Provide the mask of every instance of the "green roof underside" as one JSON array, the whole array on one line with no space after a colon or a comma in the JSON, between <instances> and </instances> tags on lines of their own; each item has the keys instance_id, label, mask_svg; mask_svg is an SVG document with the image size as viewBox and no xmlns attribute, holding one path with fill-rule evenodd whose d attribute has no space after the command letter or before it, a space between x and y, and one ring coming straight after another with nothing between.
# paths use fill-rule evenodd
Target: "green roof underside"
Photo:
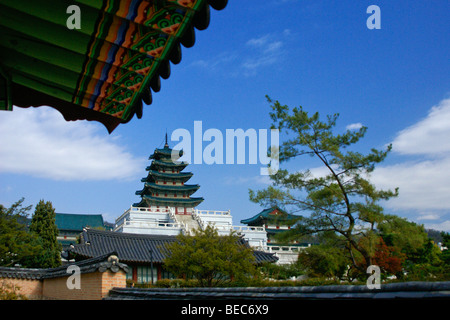
<instances>
[{"instance_id":1,"label":"green roof underside","mask_svg":"<svg viewBox=\"0 0 450 320\"><path fill-rule=\"evenodd\" d=\"M151 190L158 191L173 191L181 194L185 192L194 192L198 190L200 186L198 185L160 185L153 183L145 183L144 187L145 188L140 191L136 191L136 195L141 195L146 191L150 191L151 193Z\"/></svg>"},{"instance_id":2,"label":"green roof underside","mask_svg":"<svg viewBox=\"0 0 450 320\"><path fill-rule=\"evenodd\" d=\"M58 229L60 230L81 232L84 227L89 227L93 228L100 227L104 227L104 221L102 215L98 214L75 214L55 213L55 222Z\"/></svg>"},{"instance_id":3,"label":"green roof underside","mask_svg":"<svg viewBox=\"0 0 450 320\"><path fill-rule=\"evenodd\" d=\"M153 160L151 164L151 165L146 168L146 171L154 170L157 168L162 168L173 169L182 170L189 164L186 162L177 162L175 163L171 161L155 160Z\"/></svg>"},{"instance_id":4,"label":"green roof underside","mask_svg":"<svg viewBox=\"0 0 450 320\"><path fill-rule=\"evenodd\" d=\"M263 225L267 222L281 223L292 222L296 220L303 218L300 216L289 214L282 210L277 207L272 207L274 208L269 208L262 211L254 216L250 218L239 221L250 226L259 226ZM282 214L274 215L270 214L276 210Z\"/></svg>"},{"instance_id":5,"label":"green roof underside","mask_svg":"<svg viewBox=\"0 0 450 320\"><path fill-rule=\"evenodd\" d=\"M161 149L157 148L152 155L150 155L149 159L160 160L172 161L172 159L175 161L180 158L183 154L183 150L174 150L168 147L167 142L166 141L165 147Z\"/></svg>"},{"instance_id":6,"label":"green roof underside","mask_svg":"<svg viewBox=\"0 0 450 320\"><path fill-rule=\"evenodd\" d=\"M120 123L126 123L135 115L141 119L144 105L152 104L152 93L161 90L161 80L170 78L170 64L178 64L181 60L181 46L192 47L195 42L195 29L204 30L209 26L210 7L221 11L226 5L228 0L33 0L0 0L0 110L12 110L13 106L26 107L50 106L61 112L66 120L93 120L102 122L111 133ZM77 13L68 9L72 5L79 7L81 29L67 27Z\"/></svg>"},{"instance_id":7,"label":"green roof underside","mask_svg":"<svg viewBox=\"0 0 450 320\"><path fill-rule=\"evenodd\" d=\"M194 174L190 172L170 173L166 173L160 172L153 170L149 170L149 175L145 178L142 179L141 182L153 182L156 178L160 180L168 180L181 182L182 181L184 182L190 179L193 175Z\"/></svg>"}]
</instances>

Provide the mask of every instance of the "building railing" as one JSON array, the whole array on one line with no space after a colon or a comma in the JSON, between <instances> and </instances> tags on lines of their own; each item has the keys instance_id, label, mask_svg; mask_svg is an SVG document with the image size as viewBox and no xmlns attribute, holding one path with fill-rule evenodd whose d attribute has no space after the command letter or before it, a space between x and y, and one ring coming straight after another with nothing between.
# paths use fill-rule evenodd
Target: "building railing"
<instances>
[{"instance_id":1,"label":"building railing","mask_svg":"<svg viewBox=\"0 0 450 320\"><path fill-rule=\"evenodd\" d=\"M166 229L185 229L185 227L183 223L173 222L160 222L154 221L156 222L139 221L133 220L135 221L125 221L121 224L115 227L113 231L116 231L125 226L132 226L142 228L147 228Z\"/></svg>"},{"instance_id":2,"label":"building railing","mask_svg":"<svg viewBox=\"0 0 450 320\"><path fill-rule=\"evenodd\" d=\"M240 233L257 232L265 232L265 231L264 227L245 226L244 226L232 226L233 230L234 230Z\"/></svg>"},{"instance_id":3,"label":"building railing","mask_svg":"<svg viewBox=\"0 0 450 320\"><path fill-rule=\"evenodd\" d=\"M266 225L266 229L272 229L287 230L291 228L288 226L284 226L270 225Z\"/></svg>"},{"instance_id":4,"label":"building railing","mask_svg":"<svg viewBox=\"0 0 450 320\"><path fill-rule=\"evenodd\" d=\"M154 208L138 207L131 206L118 218L115 220L118 222L123 221L120 224L115 226L114 231L118 230L124 226L134 226L154 228L161 228L159 229L168 228L172 229L175 228L179 228L188 233L188 226L184 223L178 220L173 207L165 208L160 208L157 212ZM206 218L207 217L231 216L230 210L226 211L220 210L202 210L196 209L192 211L192 218L197 221L201 229L204 230L207 225L212 225L219 231L231 231L233 230L239 233L249 234L256 233L265 233L265 227L245 226L233 226L230 224L216 224L212 222L204 221L202 217ZM140 220L135 218L133 221L126 220L126 216L131 213L167 213L173 222L164 222Z\"/></svg>"},{"instance_id":5,"label":"building railing","mask_svg":"<svg viewBox=\"0 0 450 320\"><path fill-rule=\"evenodd\" d=\"M266 233L264 232L266 232L264 228L264 227L241 226L234 226L230 225L216 224L213 222L206 222L204 221L199 217L194 216L194 219L196 219L201 227L203 229L207 227L209 225L213 227L219 231L229 231L233 230L239 233L258 232Z\"/></svg>"},{"instance_id":6,"label":"building railing","mask_svg":"<svg viewBox=\"0 0 450 320\"><path fill-rule=\"evenodd\" d=\"M195 209L193 213L193 214L200 215L231 215L230 210L226 211L214 210L203 210Z\"/></svg>"},{"instance_id":7,"label":"building railing","mask_svg":"<svg viewBox=\"0 0 450 320\"><path fill-rule=\"evenodd\" d=\"M261 249L266 252L273 253L278 253L282 252L285 253L298 253L299 251L304 249L308 247L307 246L284 246L270 245L271 246L266 246L262 248ZM308 245L309 248L310 245Z\"/></svg>"},{"instance_id":8,"label":"building railing","mask_svg":"<svg viewBox=\"0 0 450 320\"><path fill-rule=\"evenodd\" d=\"M125 218L128 214L133 213L160 213L165 214L169 213L169 214L173 211L174 213L174 209L170 207L168 208L170 209L163 208L155 209L144 207L138 207L130 206L122 215L118 217L115 221L119 221Z\"/></svg>"}]
</instances>

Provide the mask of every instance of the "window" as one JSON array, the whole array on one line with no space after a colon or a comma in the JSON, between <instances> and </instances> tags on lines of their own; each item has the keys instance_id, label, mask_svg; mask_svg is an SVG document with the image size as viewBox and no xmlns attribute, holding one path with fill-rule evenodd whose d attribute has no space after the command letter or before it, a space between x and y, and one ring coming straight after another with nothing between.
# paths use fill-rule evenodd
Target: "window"
<instances>
[{"instance_id":1,"label":"window","mask_svg":"<svg viewBox=\"0 0 450 320\"><path fill-rule=\"evenodd\" d=\"M133 267L129 267L128 270L127 274L126 275L126 280L132 280L133 278Z\"/></svg>"},{"instance_id":2,"label":"window","mask_svg":"<svg viewBox=\"0 0 450 320\"><path fill-rule=\"evenodd\" d=\"M140 283L151 283L152 281L152 272L153 274L153 283L156 283L157 279L157 269L154 265L153 267L153 271L150 266L137 266L137 282Z\"/></svg>"}]
</instances>

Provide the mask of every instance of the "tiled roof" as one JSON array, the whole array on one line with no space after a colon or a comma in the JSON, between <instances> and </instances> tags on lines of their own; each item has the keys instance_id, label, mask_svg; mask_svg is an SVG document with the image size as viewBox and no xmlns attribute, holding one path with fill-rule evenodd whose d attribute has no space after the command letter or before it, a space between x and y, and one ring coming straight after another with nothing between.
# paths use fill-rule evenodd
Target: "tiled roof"
<instances>
[{"instance_id":1,"label":"tiled roof","mask_svg":"<svg viewBox=\"0 0 450 320\"><path fill-rule=\"evenodd\" d=\"M175 237L159 235L145 235L124 233L108 231L103 231L91 229L85 229L81 235L81 244L75 245L66 251L72 256L76 255L86 258L91 258L113 251L117 252L119 259L126 263L143 263L150 262L150 251L153 251L153 262L162 262L164 258L161 252L161 248L165 245L176 240Z\"/></svg>"},{"instance_id":2,"label":"tiled roof","mask_svg":"<svg viewBox=\"0 0 450 320\"><path fill-rule=\"evenodd\" d=\"M81 232L84 227L89 227L93 228L98 227L104 227L104 222L103 218L101 214L77 214L55 213L55 221L56 225L59 230L71 230Z\"/></svg>"},{"instance_id":3,"label":"tiled roof","mask_svg":"<svg viewBox=\"0 0 450 320\"><path fill-rule=\"evenodd\" d=\"M128 273L128 266L118 261L117 252L108 252L108 253L84 260L54 268L45 269L10 267L0 267L0 278L12 278L19 279L38 280L58 277L67 276L68 274L67 270L70 265L75 265L79 267L81 273L88 273L98 271L103 272L109 269L115 273L121 269Z\"/></svg>"},{"instance_id":4,"label":"tiled roof","mask_svg":"<svg viewBox=\"0 0 450 320\"><path fill-rule=\"evenodd\" d=\"M177 240L175 236L153 235L145 235L88 229L83 231L81 238L82 243L69 248L65 253L65 258L76 256L84 258L90 258L105 254L105 253L115 251L120 260L125 263L162 263L165 257L162 251L165 246ZM278 260L273 254L259 251L254 251L254 255L257 263L270 262L274 262ZM151 258L150 250L153 253Z\"/></svg>"},{"instance_id":5,"label":"tiled roof","mask_svg":"<svg viewBox=\"0 0 450 320\"><path fill-rule=\"evenodd\" d=\"M182 185L165 185L157 184L152 182L150 183L145 183L145 187L147 187L142 190L136 192L137 195L141 195L144 190L146 190L146 188L159 190L166 191L195 191L199 189L200 187L198 184L194 185L190 185L186 184Z\"/></svg>"},{"instance_id":6,"label":"tiled roof","mask_svg":"<svg viewBox=\"0 0 450 320\"><path fill-rule=\"evenodd\" d=\"M61 112L66 120L86 119L100 121L111 133L119 124L129 122L134 115L141 119L144 105L152 104L152 92L160 92L162 79L169 79L172 65L180 63L182 52L181 46L188 48L195 44L195 30L203 30L208 27L210 19L210 7L221 11L226 5L228 0L84 0L74 1L83 18L82 28L69 28L66 12L70 2L57 0L1 0L0 5L0 39L2 46L0 53L0 86L0 110L12 110L14 106L26 107L43 105L52 107Z\"/></svg>"},{"instance_id":7,"label":"tiled roof","mask_svg":"<svg viewBox=\"0 0 450 320\"><path fill-rule=\"evenodd\" d=\"M276 207L269 208L261 211L261 212L250 218L242 220L239 222L252 226L261 225L265 220L272 219L282 222L289 221L297 220L303 218L300 216L298 216L286 213L285 211L275 206ZM276 215L272 214L276 210L279 214Z\"/></svg>"},{"instance_id":8,"label":"tiled roof","mask_svg":"<svg viewBox=\"0 0 450 320\"><path fill-rule=\"evenodd\" d=\"M47 273L47 269L24 268L14 267L0 267L0 278L10 278L19 279L38 280L42 279L45 274Z\"/></svg>"},{"instance_id":9,"label":"tiled roof","mask_svg":"<svg viewBox=\"0 0 450 320\"><path fill-rule=\"evenodd\" d=\"M167 161L157 160L153 160L150 166L147 167L146 170L152 170L153 167L161 167L165 168L167 167L172 168L176 168L181 170L187 166L189 164L186 162L177 162Z\"/></svg>"}]
</instances>

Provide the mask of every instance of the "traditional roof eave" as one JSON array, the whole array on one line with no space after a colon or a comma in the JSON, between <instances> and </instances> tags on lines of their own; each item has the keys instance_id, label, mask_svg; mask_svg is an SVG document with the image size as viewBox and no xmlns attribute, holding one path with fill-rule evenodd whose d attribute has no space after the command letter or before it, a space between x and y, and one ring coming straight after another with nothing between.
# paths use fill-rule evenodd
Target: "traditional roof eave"
<instances>
[{"instance_id":1,"label":"traditional roof eave","mask_svg":"<svg viewBox=\"0 0 450 320\"><path fill-rule=\"evenodd\" d=\"M149 176L153 176L163 178L177 180L182 181L186 181L190 179L193 175L193 173L189 172L169 173L164 173L154 170L148 170ZM148 175L147 177L142 179L141 181L144 182L149 182L147 181Z\"/></svg>"},{"instance_id":2,"label":"traditional roof eave","mask_svg":"<svg viewBox=\"0 0 450 320\"><path fill-rule=\"evenodd\" d=\"M163 263L165 258L164 249L166 245L172 243L177 240L176 236L150 235L136 234L88 229L81 234L81 243L73 246L67 250L64 254L67 258L81 258L83 259L96 257L115 250L121 262L131 264ZM255 250L253 252L257 264L268 262L276 262L278 259L274 254ZM248 243L242 238L241 243L248 247Z\"/></svg>"},{"instance_id":3,"label":"traditional roof eave","mask_svg":"<svg viewBox=\"0 0 450 320\"><path fill-rule=\"evenodd\" d=\"M0 278L9 278L33 280L49 279L59 277L67 277L68 266L75 265L79 267L80 273L104 272L108 270L115 272L122 270L126 273L129 267L125 264L120 262L115 251L110 251L106 250L101 254L92 256L87 259L66 265L54 268L41 269L29 268L5 267L0 267ZM63 258L68 258L67 252L62 254Z\"/></svg>"},{"instance_id":4,"label":"traditional roof eave","mask_svg":"<svg viewBox=\"0 0 450 320\"><path fill-rule=\"evenodd\" d=\"M174 150L170 148L167 146L163 147L165 148L159 149L157 148L152 155L149 156L149 160L171 159L176 160L183 156L184 153L183 150Z\"/></svg>"},{"instance_id":5,"label":"traditional roof eave","mask_svg":"<svg viewBox=\"0 0 450 320\"><path fill-rule=\"evenodd\" d=\"M68 230L77 231L81 231L85 227L104 227L104 222L102 214L75 214L59 213L55 213L55 221L56 225L60 231L63 230L70 231Z\"/></svg>"},{"instance_id":6,"label":"traditional roof eave","mask_svg":"<svg viewBox=\"0 0 450 320\"><path fill-rule=\"evenodd\" d=\"M127 123L135 116L142 118L143 106L152 104L152 92L158 92L161 87L161 78L166 79L170 78L170 63L177 64L181 61L181 45L188 48L195 44L195 29L203 30L208 27L210 19L210 6L219 11L226 6L228 0L165 0L161 1L153 0L80 0L76 2L82 13L83 26L80 30L67 28L67 2L55 0L2 0L0 4L0 42L3 47L0 51L0 92L7 97L0 99L0 110L12 110L13 106L24 107L50 106L61 112L66 120L92 120L102 122L110 133L121 123Z\"/></svg>"},{"instance_id":7,"label":"traditional roof eave","mask_svg":"<svg viewBox=\"0 0 450 320\"><path fill-rule=\"evenodd\" d=\"M300 216L298 216L286 213L285 211L276 206L271 208L265 209L260 212L254 216L250 218L239 221L242 223L251 226L255 226L263 224L265 221L269 220L273 220L281 222L286 222L293 221L303 218ZM270 214L274 211L277 211L281 213L281 215L273 216Z\"/></svg>"},{"instance_id":8,"label":"traditional roof eave","mask_svg":"<svg viewBox=\"0 0 450 320\"><path fill-rule=\"evenodd\" d=\"M182 192L189 191L193 193L193 192L197 191L200 187L199 185L160 185L153 183L145 183L145 188L139 191L136 191L135 195L142 195L144 191L148 188L148 189L166 191L177 191L181 193Z\"/></svg>"},{"instance_id":9,"label":"traditional roof eave","mask_svg":"<svg viewBox=\"0 0 450 320\"><path fill-rule=\"evenodd\" d=\"M163 198L155 197L147 195L144 195L142 199L148 201L146 202L154 203L158 205L180 206L185 206L194 207L200 204L204 199L200 197L182 198Z\"/></svg>"},{"instance_id":10,"label":"traditional roof eave","mask_svg":"<svg viewBox=\"0 0 450 320\"><path fill-rule=\"evenodd\" d=\"M146 171L154 170L156 168L175 168L181 171L182 170L187 166L188 166L188 163L186 162L174 162L176 163L169 161L153 160L151 164L151 165L146 167Z\"/></svg>"}]
</instances>

